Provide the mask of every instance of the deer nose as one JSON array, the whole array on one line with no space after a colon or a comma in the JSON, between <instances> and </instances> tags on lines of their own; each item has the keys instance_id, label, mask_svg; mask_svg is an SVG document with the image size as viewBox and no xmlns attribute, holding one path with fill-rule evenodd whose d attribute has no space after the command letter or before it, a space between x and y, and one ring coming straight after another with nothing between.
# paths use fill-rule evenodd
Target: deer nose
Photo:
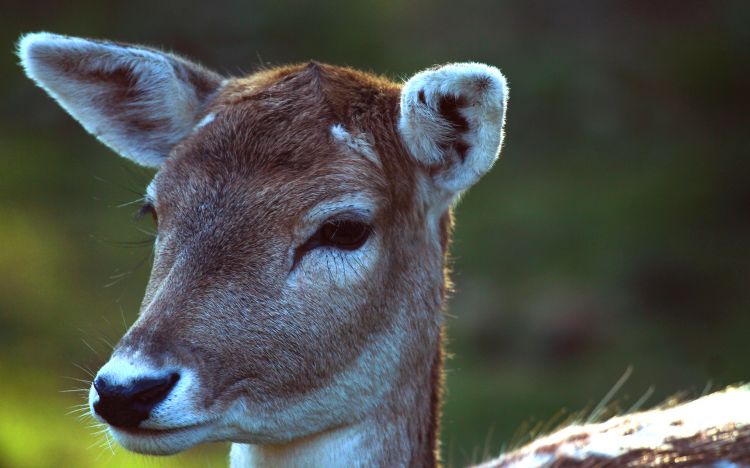
<instances>
[{"instance_id":1,"label":"deer nose","mask_svg":"<svg viewBox=\"0 0 750 468\"><path fill-rule=\"evenodd\" d=\"M135 428L144 420L148 418L152 409L159 403L165 399L180 378L179 373L172 373L157 377L146 377L134 379L128 384L114 384L104 376L98 376L93 383L100 400L93 404L95 412L112 426L123 428Z\"/></svg>"}]
</instances>

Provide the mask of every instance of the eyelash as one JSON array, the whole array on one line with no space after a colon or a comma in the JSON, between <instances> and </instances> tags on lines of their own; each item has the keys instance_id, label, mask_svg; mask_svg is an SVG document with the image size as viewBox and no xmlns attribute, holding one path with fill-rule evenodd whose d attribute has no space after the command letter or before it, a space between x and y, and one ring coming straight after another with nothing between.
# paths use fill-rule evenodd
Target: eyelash
<instances>
[{"instance_id":1,"label":"eyelash","mask_svg":"<svg viewBox=\"0 0 750 468\"><path fill-rule=\"evenodd\" d=\"M312 236L295 250L292 271L305 255L311 251L323 247L329 247L339 251L353 251L357 250L363 246L369 238L372 233L372 226L364 222L357 220L344 218L342 219L330 219L324 222Z\"/></svg>"}]
</instances>

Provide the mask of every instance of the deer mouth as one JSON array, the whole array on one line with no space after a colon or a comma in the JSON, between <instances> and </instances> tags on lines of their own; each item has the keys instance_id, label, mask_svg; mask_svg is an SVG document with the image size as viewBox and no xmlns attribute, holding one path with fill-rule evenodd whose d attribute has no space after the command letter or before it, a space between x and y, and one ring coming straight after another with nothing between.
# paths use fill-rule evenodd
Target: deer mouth
<instances>
[{"instance_id":1,"label":"deer mouth","mask_svg":"<svg viewBox=\"0 0 750 468\"><path fill-rule=\"evenodd\" d=\"M126 428L114 426L111 426L114 430L122 432L132 436L147 437L157 437L189 431L204 426L203 424L195 424L191 425L172 428L157 429L149 428Z\"/></svg>"},{"instance_id":2,"label":"deer mouth","mask_svg":"<svg viewBox=\"0 0 750 468\"><path fill-rule=\"evenodd\" d=\"M171 428L158 429L148 428L123 428L115 426L110 426L110 431L115 440L126 449L143 454L154 455L171 455L190 448L207 440L211 431L210 423L199 423L190 425Z\"/></svg>"}]
</instances>

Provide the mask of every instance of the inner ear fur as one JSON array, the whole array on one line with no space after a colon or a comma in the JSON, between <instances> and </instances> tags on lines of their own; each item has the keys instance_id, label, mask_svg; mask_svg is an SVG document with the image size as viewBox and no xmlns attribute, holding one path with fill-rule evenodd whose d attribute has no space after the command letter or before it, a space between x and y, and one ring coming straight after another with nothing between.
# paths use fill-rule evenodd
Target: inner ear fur
<instances>
[{"instance_id":1,"label":"inner ear fur","mask_svg":"<svg viewBox=\"0 0 750 468\"><path fill-rule=\"evenodd\" d=\"M18 54L27 75L49 94L88 131L119 154L145 166L159 166L178 142L190 133L206 103L220 86L222 79L219 75L181 57L145 47L45 33L33 33L22 36L18 44Z\"/></svg>"},{"instance_id":2,"label":"inner ear fur","mask_svg":"<svg viewBox=\"0 0 750 468\"><path fill-rule=\"evenodd\" d=\"M492 167L499 154L504 135L503 131L508 94L506 79L497 68L477 63L454 63L420 72L407 81L402 90L399 130L402 139L413 157L428 167L434 183L441 189L453 194L467 189Z\"/></svg>"}]
</instances>

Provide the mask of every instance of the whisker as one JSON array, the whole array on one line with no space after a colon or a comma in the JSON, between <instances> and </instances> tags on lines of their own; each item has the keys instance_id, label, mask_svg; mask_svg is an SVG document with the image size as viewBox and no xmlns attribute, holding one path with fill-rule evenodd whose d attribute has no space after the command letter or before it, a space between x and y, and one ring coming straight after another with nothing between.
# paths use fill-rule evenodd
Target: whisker
<instances>
[{"instance_id":1,"label":"whisker","mask_svg":"<svg viewBox=\"0 0 750 468\"><path fill-rule=\"evenodd\" d=\"M83 338L81 338L81 340L94 354L98 356L100 354Z\"/></svg>"},{"instance_id":2,"label":"whisker","mask_svg":"<svg viewBox=\"0 0 750 468\"><path fill-rule=\"evenodd\" d=\"M75 366L87 374L93 379L95 376L95 375L91 370L80 365L75 363L71 363Z\"/></svg>"},{"instance_id":3,"label":"whisker","mask_svg":"<svg viewBox=\"0 0 750 468\"><path fill-rule=\"evenodd\" d=\"M88 406L87 404L83 404L79 407L76 407L71 409L69 412L69 413L76 412L83 410L88 410Z\"/></svg>"},{"instance_id":4,"label":"whisker","mask_svg":"<svg viewBox=\"0 0 750 468\"><path fill-rule=\"evenodd\" d=\"M142 196L134 200L116 205L116 208L122 208L143 203L145 201L145 197Z\"/></svg>"},{"instance_id":5,"label":"whisker","mask_svg":"<svg viewBox=\"0 0 750 468\"><path fill-rule=\"evenodd\" d=\"M152 255L152 251L148 251L150 252L133 266L133 267L126 271L122 273L111 275L110 278L112 281L104 285L105 289L111 287L118 283L123 279L133 274L145 264ZM150 244L153 242L153 238L147 242Z\"/></svg>"},{"instance_id":6,"label":"whisker","mask_svg":"<svg viewBox=\"0 0 750 468\"><path fill-rule=\"evenodd\" d=\"M99 337L98 339L108 346L113 350L114 350L114 346L110 341L103 337Z\"/></svg>"},{"instance_id":7,"label":"whisker","mask_svg":"<svg viewBox=\"0 0 750 468\"><path fill-rule=\"evenodd\" d=\"M123 331L127 331L128 327L125 317L124 310L122 306L123 305L119 305L120 314L122 319L123 327Z\"/></svg>"},{"instance_id":8,"label":"whisker","mask_svg":"<svg viewBox=\"0 0 750 468\"><path fill-rule=\"evenodd\" d=\"M67 376L61 376L61 378L68 379L89 385L93 382L90 380L83 379Z\"/></svg>"},{"instance_id":9,"label":"whisker","mask_svg":"<svg viewBox=\"0 0 750 468\"><path fill-rule=\"evenodd\" d=\"M110 181L99 176L94 176L94 179L100 182L112 185L113 186L137 196L142 197L143 195L142 193L136 190L121 184Z\"/></svg>"},{"instance_id":10,"label":"whisker","mask_svg":"<svg viewBox=\"0 0 750 468\"><path fill-rule=\"evenodd\" d=\"M109 242L114 246L126 248L138 248L146 246L152 244L154 240L154 236L144 230L142 233L147 235L148 237L140 239L133 240L111 241Z\"/></svg>"},{"instance_id":11,"label":"whisker","mask_svg":"<svg viewBox=\"0 0 750 468\"><path fill-rule=\"evenodd\" d=\"M146 229L140 226L135 226L136 229L143 234L145 234L149 236L149 240L153 242L157 235L157 232L153 230Z\"/></svg>"},{"instance_id":12,"label":"whisker","mask_svg":"<svg viewBox=\"0 0 750 468\"><path fill-rule=\"evenodd\" d=\"M76 407L85 407L89 405L86 403L81 403L79 404L75 404L70 406L71 408Z\"/></svg>"}]
</instances>

